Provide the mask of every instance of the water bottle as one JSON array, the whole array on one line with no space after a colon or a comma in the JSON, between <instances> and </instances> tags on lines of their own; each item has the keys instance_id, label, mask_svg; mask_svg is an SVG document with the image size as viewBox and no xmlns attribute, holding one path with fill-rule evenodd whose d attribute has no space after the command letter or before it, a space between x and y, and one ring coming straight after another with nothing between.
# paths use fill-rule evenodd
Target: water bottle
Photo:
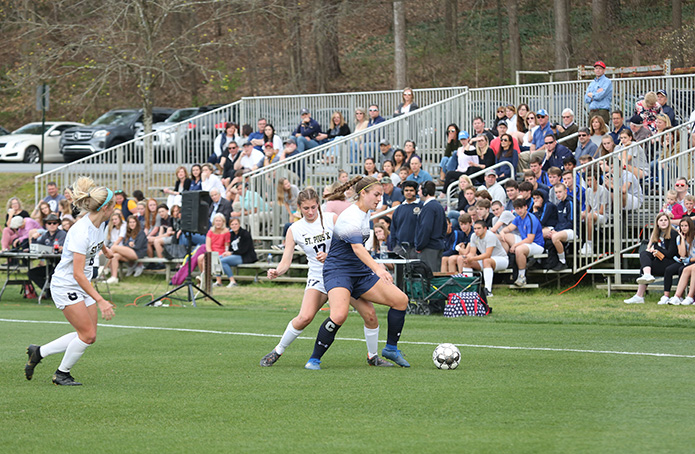
<instances>
[{"instance_id":1,"label":"water bottle","mask_svg":"<svg viewBox=\"0 0 695 454\"><path fill-rule=\"evenodd\" d=\"M60 253L59 252L59 248L60 248L57 238L54 242L53 248L53 252L56 254Z\"/></svg>"},{"instance_id":2,"label":"water bottle","mask_svg":"<svg viewBox=\"0 0 695 454\"><path fill-rule=\"evenodd\" d=\"M267 261L268 265L271 265L273 261L272 253L268 253L267 257Z\"/></svg>"},{"instance_id":3,"label":"water bottle","mask_svg":"<svg viewBox=\"0 0 695 454\"><path fill-rule=\"evenodd\" d=\"M380 247L380 253L379 257L383 260L388 259L388 249L387 245L383 244L381 244Z\"/></svg>"}]
</instances>

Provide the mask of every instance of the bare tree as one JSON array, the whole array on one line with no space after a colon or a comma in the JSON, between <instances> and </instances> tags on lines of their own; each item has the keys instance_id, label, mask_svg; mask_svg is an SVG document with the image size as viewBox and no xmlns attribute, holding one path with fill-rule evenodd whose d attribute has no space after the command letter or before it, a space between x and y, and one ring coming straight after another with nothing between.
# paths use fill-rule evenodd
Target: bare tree
<instances>
[{"instance_id":1,"label":"bare tree","mask_svg":"<svg viewBox=\"0 0 695 454\"><path fill-rule=\"evenodd\" d=\"M405 8L403 1L393 1L393 13L394 43L395 49L394 53L395 79L395 89L404 89L407 85L407 64L406 41L406 31Z\"/></svg>"},{"instance_id":2,"label":"bare tree","mask_svg":"<svg viewBox=\"0 0 695 454\"><path fill-rule=\"evenodd\" d=\"M338 32L339 14L339 10L341 7L341 1L325 2L322 0L314 0L312 17L313 21L312 30L316 61L314 74L316 81L317 92L325 92L328 88L328 81L341 75L339 56L339 36Z\"/></svg>"},{"instance_id":3,"label":"bare tree","mask_svg":"<svg viewBox=\"0 0 695 454\"><path fill-rule=\"evenodd\" d=\"M682 29L682 0L672 0L672 27L674 32L679 33ZM676 41L677 44L674 50L674 65L681 68L684 64L683 47L681 39Z\"/></svg>"},{"instance_id":4,"label":"bare tree","mask_svg":"<svg viewBox=\"0 0 695 454\"><path fill-rule=\"evenodd\" d=\"M458 29L457 25L458 13L458 0L444 0L445 37L446 45L447 48L450 53L455 53L458 47Z\"/></svg>"},{"instance_id":5,"label":"bare tree","mask_svg":"<svg viewBox=\"0 0 695 454\"><path fill-rule=\"evenodd\" d=\"M522 68L522 58L520 37L518 17L519 12L518 5L518 0L506 0L507 13L508 19L509 49L510 59L509 57L510 67L510 72L512 81L516 81L516 71L521 70Z\"/></svg>"},{"instance_id":6,"label":"bare tree","mask_svg":"<svg viewBox=\"0 0 695 454\"><path fill-rule=\"evenodd\" d=\"M499 71L499 81L500 85L504 83L504 52L502 34L497 32L498 49ZM497 0L497 29L501 31L502 25L502 0Z\"/></svg>"},{"instance_id":7,"label":"bare tree","mask_svg":"<svg viewBox=\"0 0 695 454\"><path fill-rule=\"evenodd\" d=\"M570 62L570 56L572 51L570 29L570 7L569 0L554 0L555 37L555 69L564 69L569 68ZM562 79L566 79L566 74L562 74Z\"/></svg>"}]
</instances>

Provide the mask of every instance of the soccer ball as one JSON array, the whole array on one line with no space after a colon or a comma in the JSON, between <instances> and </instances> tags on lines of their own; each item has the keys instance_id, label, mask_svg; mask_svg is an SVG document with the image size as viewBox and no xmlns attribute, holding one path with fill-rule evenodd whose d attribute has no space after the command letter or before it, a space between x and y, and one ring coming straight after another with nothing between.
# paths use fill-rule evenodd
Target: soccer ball
<instances>
[{"instance_id":1,"label":"soccer ball","mask_svg":"<svg viewBox=\"0 0 695 454\"><path fill-rule=\"evenodd\" d=\"M457 368L460 362L461 356L459 349L454 345L450 343L443 343L436 347L433 353L433 362L438 369L448 370Z\"/></svg>"}]
</instances>

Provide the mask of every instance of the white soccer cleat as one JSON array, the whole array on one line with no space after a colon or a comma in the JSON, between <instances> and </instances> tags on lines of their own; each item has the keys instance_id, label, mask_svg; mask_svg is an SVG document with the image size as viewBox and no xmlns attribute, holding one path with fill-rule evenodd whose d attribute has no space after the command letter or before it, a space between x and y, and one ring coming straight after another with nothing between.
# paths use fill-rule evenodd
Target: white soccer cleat
<instances>
[{"instance_id":1,"label":"white soccer cleat","mask_svg":"<svg viewBox=\"0 0 695 454\"><path fill-rule=\"evenodd\" d=\"M682 299L677 296L673 296L668 300L668 304L671 305L681 305L682 303ZM661 302L657 303L660 304L661 304Z\"/></svg>"},{"instance_id":2,"label":"white soccer cleat","mask_svg":"<svg viewBox=\"0 0 695 454\"><path fill-rule=\"evenodd\" d=\"M644 298L637 295L634 295L633 297L624 300L624 303L629 304L643 304L644 302Z\"/></svg>"},{"instance_id":3,"label":"white soccer cleat","mask_svg":"<svg viewBox=\"0 0 695 454\"><path fill-rule=\"evenodd\" d=\"M661 298L658 302L657 304L660 305L665 305L670 304L670 300L672 299L664 295Z\"/></svg>"},{"instance_id":4,"label":"white soccer cleat","mask_svg":"<svg viewBox=\"0 0 695 454\"><path fill-rule=\"evenodd\" d=\"M689 296L682 300L680 304L683 305L691 305L695 303L695 300L691 297Z\"/></svg>"},{"instance_id":5,"label":"white soccer cleat","mask_svg":"<svg viewBox=\"0 0 695 454\"><path fill-rule=\"evenodd\" d=\"M636 284L647 285L652 283L655 281L655 277L653 275L649 274L645 274L637 278L636 282L638 283Z\"/></svg>"},{"instance_id":6,"label":"white soccer cleat","mask_svg":"<svg viewBox=\"0 0 695 454\"><path fill-rule=\"evenodd\" d=\"M106 283L110 285L117 284L119 283L119 279L113 275L106 280Z\"/></svg>"}]
</instances>

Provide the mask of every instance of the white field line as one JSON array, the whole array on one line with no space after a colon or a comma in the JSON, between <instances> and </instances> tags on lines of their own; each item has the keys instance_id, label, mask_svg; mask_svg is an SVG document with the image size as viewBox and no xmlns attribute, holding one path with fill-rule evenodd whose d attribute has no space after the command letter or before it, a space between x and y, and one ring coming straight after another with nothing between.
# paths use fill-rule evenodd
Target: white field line
<instances>
[{"instance_id":1,"label":"white field line","mask_svg":"<svg viewBox=\"0 0 695 454\"><path fill-rule=\"evenodd\" d=\"M603 350L575 349L543 347L530 347L512 346L469 344L454 344L465 348L482 348L508 350L543 351L600 354L628 355L637 356L683 358L695 358L695 355L688 355L664 353L619 351ZM257 333L225 331L197 329L141 326L118 325L112 324L97 324L102 328L114 328L144 330L184 332L195 333L228 335L239 336L280 338L282 335ZM48 321L5 319L0 318L0 322L15 323L52 324L68 325L68 322L62 321ZM399 344L437 346L437 342L400 341ZM336 337L336 340L349 341L365 342L365 339L355 338L346 338ZM313 338L301 336L297 339L310 340L315 340Z\"/></svg>"}]
</instances>

